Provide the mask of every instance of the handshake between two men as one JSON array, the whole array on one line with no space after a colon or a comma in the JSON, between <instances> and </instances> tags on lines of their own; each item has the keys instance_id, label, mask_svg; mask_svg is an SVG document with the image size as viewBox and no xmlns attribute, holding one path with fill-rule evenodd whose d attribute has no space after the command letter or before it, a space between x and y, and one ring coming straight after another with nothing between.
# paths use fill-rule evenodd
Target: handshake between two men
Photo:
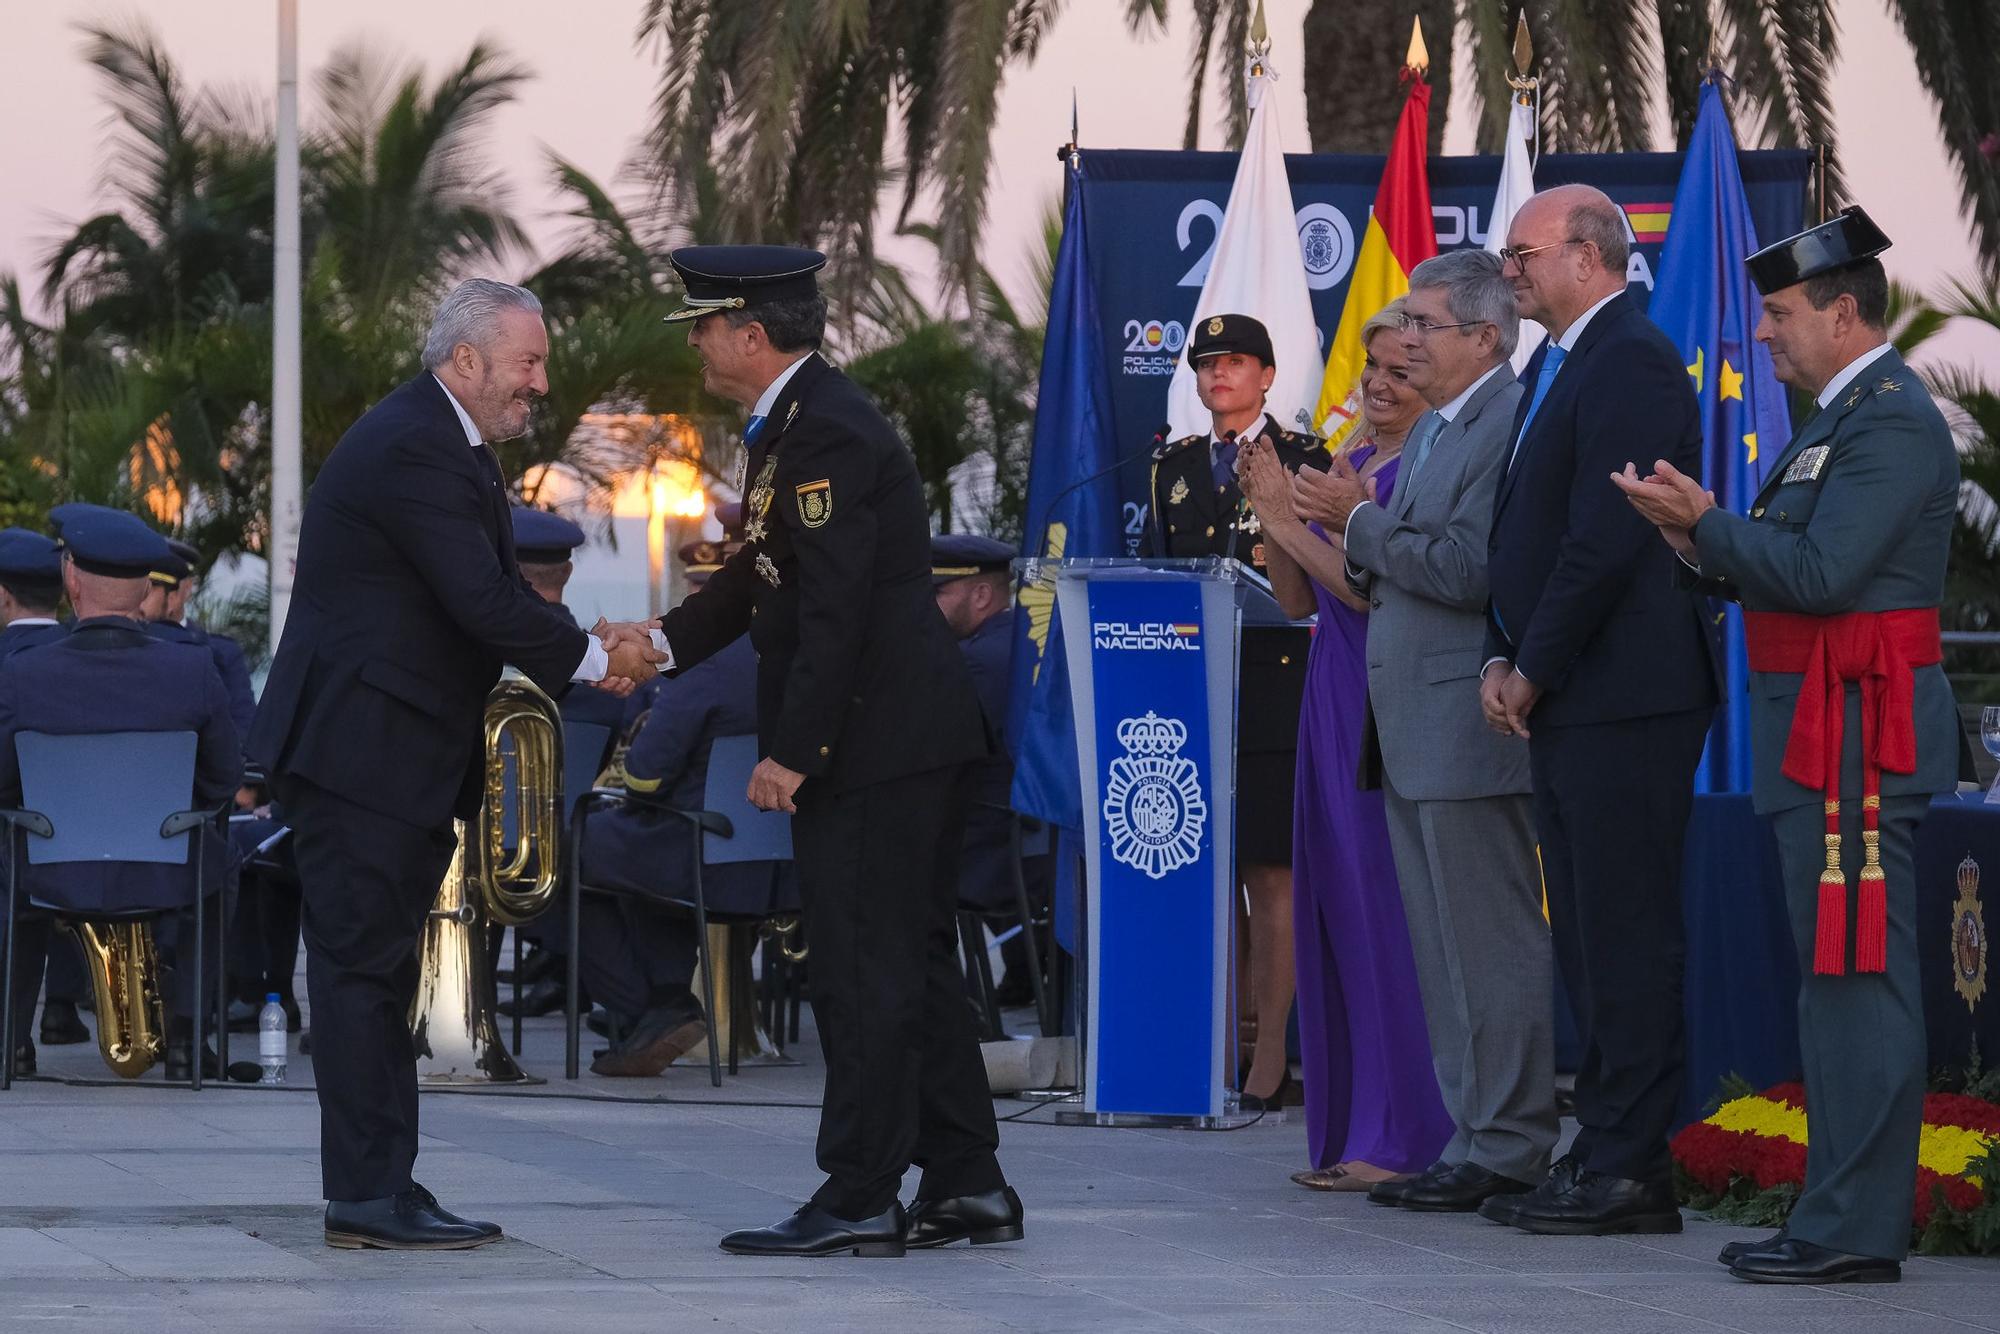
<instances>
[{"instance_id":1,"label":"handshake between two men","mask_svg":"<svg viewBox=\"0 0 2000 1334\"><path fill-rule=\"evenodd\" d=\"M642 683L677 665L659 627L653 622L609 622L602 618L589 631L601 641L609 660L605 676L593 685L620 697L627 697ZM766 755L753 770L745 796L759 810L796 813L795 796L807 775L785 767Z\"/></svg>"}]
</instances>

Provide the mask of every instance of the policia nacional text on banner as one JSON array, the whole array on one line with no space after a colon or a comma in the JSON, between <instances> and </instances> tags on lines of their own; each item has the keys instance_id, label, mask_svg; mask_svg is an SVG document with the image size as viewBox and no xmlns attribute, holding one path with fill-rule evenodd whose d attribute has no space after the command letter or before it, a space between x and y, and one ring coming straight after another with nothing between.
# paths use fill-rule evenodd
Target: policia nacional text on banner
<instances>
[{"instance_id":1,"label":"policia nacional text on banner","mask_svg":"<svg viewBox=\"0 0 2000 1334\"><path fill-rule=\"evenodd\" d=\"M1057 584L1075 706L1087 853L1084 1036L1085 1111L1200 1117L1222 1114L1232 867L1235 612L1231 576L1205 560L1173 568L1091 568L1066 570Z\"/></svg>"}]
</instances>

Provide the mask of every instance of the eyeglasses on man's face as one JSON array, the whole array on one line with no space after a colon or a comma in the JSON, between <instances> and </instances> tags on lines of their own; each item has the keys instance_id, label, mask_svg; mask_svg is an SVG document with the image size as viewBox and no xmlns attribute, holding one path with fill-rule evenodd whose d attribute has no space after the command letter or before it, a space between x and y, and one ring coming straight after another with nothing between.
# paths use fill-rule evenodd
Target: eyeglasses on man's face
<instances>
[{"instance_id":1,"label":"eyeglasses on man's face","mask_svg":"<svg viewBox=\"0 0 2000 1334\"><path fill-rule=\"evenodd\" d=\"M1444 330L1478 327L1487 321L1469 321L1445 323L1437 323L1405 312L1397 317L1398 326L1402 331L1415 333L1420 337L1427 338L1436 332Z\"/></svg>"},{"instance_id":2,"label":"eyeglasses on man's face","mask_svg":"<svg viewBox=\"0 0 2000 1334\"><path fill-rule=\"evenodd\" d=\"M1503 247L1497 253L1504 266L1517 264L1524 268L1527 258L1541 252L1573 244L1585 243L1576 237L1536 246L1519 248Z\"/></svg>"}]
</instances>

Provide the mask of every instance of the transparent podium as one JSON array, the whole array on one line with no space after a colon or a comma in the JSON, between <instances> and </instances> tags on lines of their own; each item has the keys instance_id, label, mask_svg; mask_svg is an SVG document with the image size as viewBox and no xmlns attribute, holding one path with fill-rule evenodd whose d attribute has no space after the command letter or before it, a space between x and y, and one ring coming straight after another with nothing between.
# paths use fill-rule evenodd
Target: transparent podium
<instances>
[{"instance_id":1,"label":"transparent podium","mask_svg":"<svg viewBox=\"0 0 2000 1334\"><path fill-rule=\"evenodd\" d=\"M1236 703L1240 636L1244 624L1287 623L1260 578L1231 559L1191 559L1021 560L1023 599L1032 614L1053 615L1059 630L1074 722L1083 820L1084 882L1079 901L1075 985L1081 1106L1058 1109L1058 1121L1098 1124L1170 1124L1222 1128L1249 1119L1236 1111L1231 1072Z\"/></svg>"}]
</instances>

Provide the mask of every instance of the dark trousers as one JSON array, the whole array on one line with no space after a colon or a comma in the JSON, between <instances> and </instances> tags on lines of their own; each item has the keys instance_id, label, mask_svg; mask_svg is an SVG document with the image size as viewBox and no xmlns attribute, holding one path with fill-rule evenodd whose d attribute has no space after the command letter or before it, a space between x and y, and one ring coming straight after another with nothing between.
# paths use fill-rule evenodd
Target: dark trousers
<instances>
[{"instance_id":1,"label":"dark trousers","mask_svg":"<svg viewBox=\"0 0 2000 1334\"><path fill-rule=\"evenodd\" d=\"M1703 710L1597 724L1552 726L1529 723L1534 804L1555 953L1583 1034L1583 1053L1576 1076L1575 1101L1580 1130L1572 1149L1587 1169L1615 1177L1645 1180L1663 1178L1672 1170L1667 1141L1681 1094L1684 1071L1683 983L1686 948L1680 889L1683 843L1692 800L1693 780L1711 715Z\"/></svg>"},{"instance_id":2,"label":"dark trousers","mask_svg":"<svg viewBox=\"0 0 2000 1334\"><path fill-rule=\"evenodd\" d=\"M816 1159L828 1178L812 1202L838 1217L855 1220L878 1215L896 1201L903 1175L912 1163L924 1168L918 1198L942 1198L997 1189L1005 1182L995 1156L998 1139L990 1092L955 954L956 867L967 800L964 769L955 767L845 791L827 791L809 779L799 793L792 831L805 934L809 945L812 1004L827 1071Z\"/></svg>"},{"instance_id":3,"label":"dark trousers","mask_svg":"<svg viewBox=\"0 0 2000 1334\"><path fill-rule=\"evenodd\" d=\"M424 828L367 810L313 785L293 780L283 785L303 894L308 991L312 1012L313 1061L321 1111L323 1192L328 1200L357 1201L394 1195L410 1187L418 1140L418 1098L409 1012L418 986L418 952L422 930L456 846L452 827Z\"/></svg>"},{"instance_id":4,"label":"dark trousers","mask_svg":"<svg viewBox=\"0 0 2000 1334\"><path fill-rule=\"evenodd\" d=\"M51 1001L67 1001L73 1004L91 995L91 985L80 946L68 935L58 932L49 941L46 970L46 998Z\"/></svg>"},{"instance_id":5,"label":"dark trousers","mask_svg":"<svg viewBox=\"0 0 2000 1334\"><path fill-rule=\"evenodd\" d=\"M14 939L13 978L14 1038L17 1048L32 1042L32 1024L37 996L41 989L45 960L49 955L52 944L75 952L74 947L50 938L56 934L46 916L32 915L9 922L4 911L4 904L0 904L0 949L4 949L10 934ZM4 885L0 883L0 893L4 893Z\"/></svg>"},{"instance_id":6,"label":"dark trousers","mask_svg":"<svg viewBox=\"0 0 2000 1334\"><path fill-rule=\"evenodd\" d=\"M638 897L595 893L585 895L580 909L578 966L586 989L626 1028L647 1010L682 1003L694 1006L690 985L696 965L696 927L692 915Z\"/></svg>"}]
</instances>

